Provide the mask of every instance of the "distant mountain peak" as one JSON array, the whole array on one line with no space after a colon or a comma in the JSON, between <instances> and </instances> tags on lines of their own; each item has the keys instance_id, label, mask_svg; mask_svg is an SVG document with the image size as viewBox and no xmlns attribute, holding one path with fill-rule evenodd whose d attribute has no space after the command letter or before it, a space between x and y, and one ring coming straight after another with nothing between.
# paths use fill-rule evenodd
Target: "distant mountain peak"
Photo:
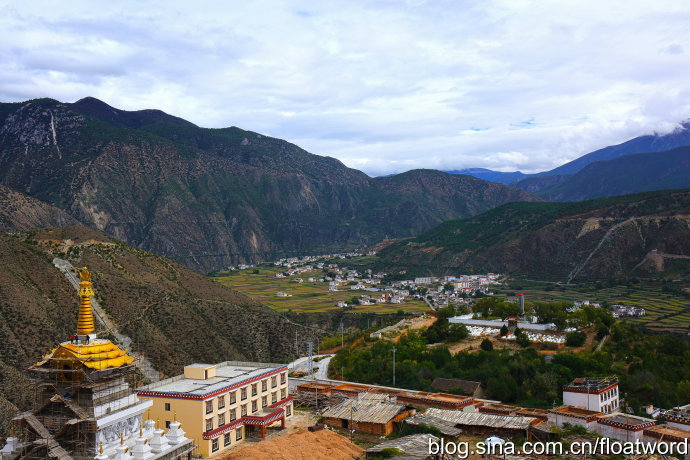
<instances>
[{"instance_id":1,"label":"distant mountain peak","mask_svg":"<svg viewBox=\"0 0 690 460\"><path fill-rule=\"evenodd\" d=\"M181 118L170 115L163 111L156 109L147 109L132 111L123 110L115 108L104 102L94 97L88 96L68 105L77 112L88 115L119 127L136 128L160 122L165 122L183 126L197 127L194 124Z\"/></svg>"}]
</instances>

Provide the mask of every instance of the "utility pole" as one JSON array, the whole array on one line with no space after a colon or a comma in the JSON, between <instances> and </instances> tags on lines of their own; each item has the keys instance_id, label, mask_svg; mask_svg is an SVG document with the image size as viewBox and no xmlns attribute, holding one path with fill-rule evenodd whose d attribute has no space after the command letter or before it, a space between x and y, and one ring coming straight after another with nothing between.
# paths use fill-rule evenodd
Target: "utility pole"
<instances>
[{"instance_id":1,"label":"utility pole","mask_svg":"<svg viewBox=\"0 0 690 460\"><path fill-rule=\"evenodd\" d=\"M342 318L340 323L341 341L341 348L344 347L344 328Z\"/></svg>"},{"instance_id":2,"label":"utility pole","mask_svg":"<svg viewBox=\"0 0 690 460\"><path fill-rule=\"evenodd\" d=\"M313 373L313 342L309 341L307 344L308 350L308 363L307 368L308 376L309 376L313 378L312 371Z\"/></svg>"},{"instance_id":3,"label":"utility pole","mask_svg":"<svg viewBox=\"0 0 690 460\"><path fill-rule=\"evenodd\" d=\"M396 378L395 373L395 358L396 348L394 345L392 349L393 357L393 386L395 386L395 382Z\"/></svg>"}]
</instances>

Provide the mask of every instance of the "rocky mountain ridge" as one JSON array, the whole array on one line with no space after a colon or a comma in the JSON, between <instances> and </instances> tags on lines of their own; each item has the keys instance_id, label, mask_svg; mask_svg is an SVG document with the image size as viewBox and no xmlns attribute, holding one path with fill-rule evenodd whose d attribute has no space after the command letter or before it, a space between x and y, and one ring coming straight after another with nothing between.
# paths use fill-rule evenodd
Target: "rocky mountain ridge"
<instances>
[{"instance_id":1,"label":"rocky mountain ridge","mask_svg":"<svg viewBox=\"0 0 690 460\"><path fill-rule=\"evenodd\" d=\"M690 268L690 213L690 190L653 192L569 203L510 203L471 218L448 221L415 238L394 243L379 252L383 268L393 271L404 268L414 272L438 275L474 272L493 272L568 282L636 276L658 275L663 271L672 273L675 265L679 273L687 273ZM657 262L659 253L671 262L666 266Z\"/></svg>"},{"instance_id":2,"label":"rocky mountain ridge","mask_svg":"<svg viewBox=\"0 0 690 460\"><path fill-rule=\"evenodd\" d=\"M70 105L47 99L0 105L0 183L56 206L79 221L133 245L161 254L205 272L240 262L270 260L289 255L348 250L392 237L416 235L447 219L473 215L507 202L536 200L526 192L463 175L457 176L434 171L417 170L391 177L372 178L331 158L313 155L292 144L238 128L205 129L159 111L125 112L90 97Z\"/></svg>"}]
</instances>

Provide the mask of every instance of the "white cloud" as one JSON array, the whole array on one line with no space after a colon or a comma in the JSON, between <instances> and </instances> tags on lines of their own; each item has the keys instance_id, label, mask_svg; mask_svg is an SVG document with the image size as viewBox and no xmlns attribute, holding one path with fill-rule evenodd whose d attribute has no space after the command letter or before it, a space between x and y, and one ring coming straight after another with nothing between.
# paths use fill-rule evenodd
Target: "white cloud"
<instances>
[{"instance_id":1,"label":"white cloud","mask_svg":"<svg viewBox=\"0 0 690 460\"><path fill-rule=\"evenodd\" d=\"M472 167L530 171L548 169L600 147L653 131L667 131L690 114L690 63L684 51L690 47L690 4L682 1L550 1L505 0L483 1L378 1L289 2L270 0L251 2L67 2L59 6L49 1L0 4L0 100L13 101L46 96L70 102L90 94L122 109L159 108L203 126L218 127L233 125L287 139L313 152L336 157L373 175L421 167L452 169Z\"/></svg>"}]
</instances>

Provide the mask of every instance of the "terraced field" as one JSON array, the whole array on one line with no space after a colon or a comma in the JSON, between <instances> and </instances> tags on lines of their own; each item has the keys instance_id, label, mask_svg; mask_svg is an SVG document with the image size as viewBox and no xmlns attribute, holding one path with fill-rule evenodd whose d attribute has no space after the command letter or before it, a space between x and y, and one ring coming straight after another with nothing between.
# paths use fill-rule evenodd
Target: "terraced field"
<instances>
[{"instance_id":1,"label":"terraced field","mask_svg":"<svg viewBox=\"0 0 690 460\"><path fill-rule=\"evenodd\" d=\"M340 301L349 302L352 297L367 294L377 296L381 293L374 293L361 290L350 290L349 286L341 285L338 292L329 291L327 282L307 281L312 276L316 281L323 276L323 272L319 270L303 273L298 276L279 278L274 275L283 269L276 267L260 267L256 275L252 269L217 273L212 278L218 282L232 288L257 300L277 311L291 311L306 313L314 313L341 309L336 305ZM347 313L363 313L386 314L395 313L400 310L407 312L423 312L428 310L426 303L418 300L413 300L398 304L381 304L356 306ZM276 295L281 291L287 293L291 297L280 297ZM293 282L295 278L301 278L305 281L301 283Z\"/></svg>"},{"instance_id":2,"label":"terraced field","mask_svg":"<svg viewBox=\"0 0 690 460\"><path fill-rule=\"evenodd\" d=\"M660 283L651 281L643 281L638 284L627 286L602 287L598 288L594 285L564 288L555 285L551 286L545 283L519 282L528 300L558 301L589 300L594 302L638 306L646 309L646 317L627 317L623 320L639 324L652 331L686 334L690 331L690 298L676 294L664 292Z\"/></svg>"}]
</instances>

